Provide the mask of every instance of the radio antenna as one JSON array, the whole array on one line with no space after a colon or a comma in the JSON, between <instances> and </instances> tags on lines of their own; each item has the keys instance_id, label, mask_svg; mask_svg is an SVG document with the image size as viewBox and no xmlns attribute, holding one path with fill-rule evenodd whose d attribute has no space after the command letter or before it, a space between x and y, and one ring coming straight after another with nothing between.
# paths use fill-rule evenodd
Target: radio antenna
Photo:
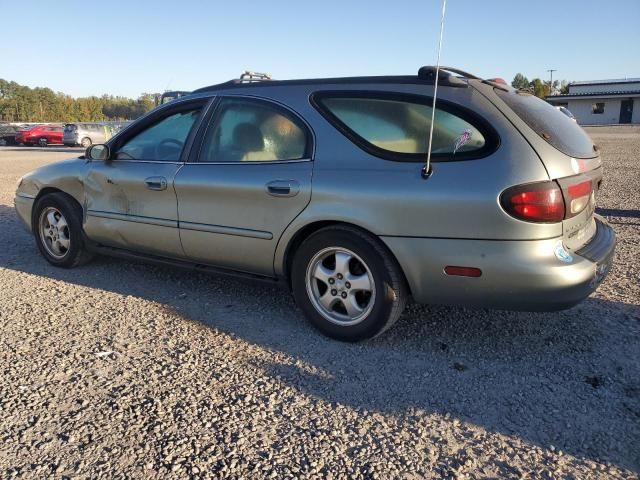
<instances>
[{"instance_id":1,"label":"radio antenna","mask_svg":"<svg viewBox=\"0 0 640 480\"><path fill-rule=\"evenodd\" d=\"M437 93L438 89L439 72L440 66L440 61L442 46L444 25L446 6L446 0L442 0L442 10L440 32L438 47L436 68L434 86L434 93L433 97L431 121L429 136L427 158L422 170L422 175L425 179L430 177L432 173L431 166L431 155L434 123L435 117Z\"/></svg>"}]
</instances>

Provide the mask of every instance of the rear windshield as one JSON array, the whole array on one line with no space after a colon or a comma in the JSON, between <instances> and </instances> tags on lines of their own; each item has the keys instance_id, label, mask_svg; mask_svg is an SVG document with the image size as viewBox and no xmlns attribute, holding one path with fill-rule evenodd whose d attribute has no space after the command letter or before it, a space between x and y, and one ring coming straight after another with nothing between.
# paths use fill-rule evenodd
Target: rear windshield
<instances>
[{"instance_id":1,"label":"rear windshield","mask_svg":"<svg viewBox=\"0 0 640 480\"><path fill-rule=\"evenodd\" d=\"M591 158L597 156L593 142L584 130L573 120L545 101L531 94L511 91L507 92L500 89L494 89L499 97L531 128L541 137L558 150L567 155L579 158Z\"/></svg>"}]
</instances>

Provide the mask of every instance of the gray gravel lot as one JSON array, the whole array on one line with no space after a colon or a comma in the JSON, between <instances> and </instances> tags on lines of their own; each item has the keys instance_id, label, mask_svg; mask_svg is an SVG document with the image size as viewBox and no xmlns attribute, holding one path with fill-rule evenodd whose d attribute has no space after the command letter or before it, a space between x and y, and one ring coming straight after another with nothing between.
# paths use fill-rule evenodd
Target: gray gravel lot
<instances>
[{"instance_id":1,"label":"gray gravel lot","mask_svg":"<svg viewBox=\"0 0 640 480\"><path fill-rule=\"evenodd\" d=\"M13 193L19 176L38 165L71 156L70 149L35 149L0 147L0 435L0 478L183 478L192 477L273 478L638 478L640 465L640 127L603 127L588 130L602 149L607 176L598 205L618 234L617 262L607 280L587 301L568 311L556 313L522 313L411 306L393 329L377 340L351 346L326 339L306 324L289 295L276 287L99 257L77 270L60 270L48 265L37 252L32 238L20 227L13 209Z\"/></svg>"}]
</instances>

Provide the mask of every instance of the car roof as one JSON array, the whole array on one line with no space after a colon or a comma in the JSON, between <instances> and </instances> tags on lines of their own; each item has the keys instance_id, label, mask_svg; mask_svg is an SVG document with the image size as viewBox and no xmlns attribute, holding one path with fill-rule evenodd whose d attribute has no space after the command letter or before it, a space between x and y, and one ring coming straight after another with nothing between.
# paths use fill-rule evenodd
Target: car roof
<instances>
[{"instance_id":1,"label":"car roof","mask_svg":"<svg viewBox=\"0 0 640 480\"><path fill-rule=\"evenodd\" d=\"M420 67L417 75L369 76L305 79L248 81L240 79L235 79L195 90L191 94L196 94L239 89L250 88L255 89L304 85L343 85L366 84L415 84L434 85L436 67L430 66ZM467 80L478 79L478 77L458 69L447 67L439 67L438 82L439 86L467 87Z\"/></svg>"}]
</instances>

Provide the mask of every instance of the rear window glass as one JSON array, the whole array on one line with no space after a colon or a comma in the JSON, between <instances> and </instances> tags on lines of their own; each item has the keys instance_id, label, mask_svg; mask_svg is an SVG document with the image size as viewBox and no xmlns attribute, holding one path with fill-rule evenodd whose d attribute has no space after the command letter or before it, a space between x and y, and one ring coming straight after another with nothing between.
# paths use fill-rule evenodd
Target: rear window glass
<instances>
[{"instance_id":1,"label":"rear window glass","mask_svg":"<svg viewBox=\"0 0 640 480\"><path fill-rule=\"evenodd\" d=\"M593 142L587 134L576 122L553 106L541 99L528 93L506 92L500 89L495 89L498 96L531 128L541 137L558 150L567 155L579 158L591 158L597 156Z\"/></svg>"},{"instance_id":2,"label":"rear window glass","mask_svg":"<svg viewBox=\"0 0 640 480\"><path fill-rule=\"evenodd\" d=\"M417 96L375 93L357 94L350 92L343 92L339 94L321 94L314 100L321 111L333 124L359 146L373 154L390 160L424 161L427 152L432 113L431 98ZM479 120L447 103L439 101L436 109L433 134L432 157L436 160L461 160L483 156L496 145L495 136L482 126Z\"/></svg>"}]
</instances>

